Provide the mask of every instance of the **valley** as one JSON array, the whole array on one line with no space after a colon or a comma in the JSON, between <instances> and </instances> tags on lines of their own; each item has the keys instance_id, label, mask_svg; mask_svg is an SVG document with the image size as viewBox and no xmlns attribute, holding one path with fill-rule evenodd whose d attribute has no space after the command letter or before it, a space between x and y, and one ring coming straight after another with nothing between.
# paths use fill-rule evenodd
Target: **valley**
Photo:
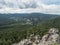
<instances>
[{"instance_id":1,"label":"valley","mask_svg":"<svg viewBox=\"0 0 60 45\"><path fill-rule=\"evenodd\" d=\"M46 34L47 34L48 30L51 28L58 28L60 33L60 16L58 15L48 14L36 13L32 13L30 14L0 14L0 45L11 45L11 44L20 42L22 39L26 39L28 37L33 33L36 35L40 35L41 37Z\"/></svg>"}]
</instances>

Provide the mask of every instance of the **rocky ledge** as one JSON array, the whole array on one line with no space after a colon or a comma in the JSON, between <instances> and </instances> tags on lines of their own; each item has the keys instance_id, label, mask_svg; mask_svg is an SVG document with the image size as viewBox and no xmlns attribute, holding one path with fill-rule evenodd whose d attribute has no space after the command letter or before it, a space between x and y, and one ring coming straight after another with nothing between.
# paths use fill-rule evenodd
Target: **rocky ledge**
<instances>
[{"instance_id":1,"label":"rocky ledge","mask_svg":"<svg viewBox=\"0 0 60 45\"><path fill-rule=\"evenodd\" d=\"M60 45L60 37L58 29L52 28L51 28L46 35L44 35L41 39L40 35L37 35L31 34L29 38L28 39L24 39L19 42L20 43L12 44L15 45Z\"/></svg>"}]
</instances>

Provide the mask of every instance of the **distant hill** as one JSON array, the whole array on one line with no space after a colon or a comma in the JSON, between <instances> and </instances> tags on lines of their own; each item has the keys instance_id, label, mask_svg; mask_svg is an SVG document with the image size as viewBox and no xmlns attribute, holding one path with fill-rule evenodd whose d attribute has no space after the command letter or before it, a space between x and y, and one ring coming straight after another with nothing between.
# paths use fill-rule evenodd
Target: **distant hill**
<instances>
[{"instance_id":1,"label":"distant hill","mask_svg":"<svg viewBox=\"0 0 60 45\"><path fill-rule=\"evenodd\" d=\"M38 22L44 21L56 18L57 17L59 16L57 15L48 14L36 13L32 13L28 14L27 13L23 14L0 14L0 25L4 25L9 24L16 22L20 22L18 21L23 22L21 21L25 22L29 21L33 23L34 24Z\"/></svg>"}]
</instances>

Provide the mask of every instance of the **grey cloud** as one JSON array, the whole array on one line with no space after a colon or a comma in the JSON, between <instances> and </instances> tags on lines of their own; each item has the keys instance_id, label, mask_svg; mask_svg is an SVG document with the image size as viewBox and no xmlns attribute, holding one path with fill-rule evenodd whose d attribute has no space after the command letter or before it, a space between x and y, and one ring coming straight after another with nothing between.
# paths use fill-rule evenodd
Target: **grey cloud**
<instances>
[{"instance_id":1,"label":"grey cloud","mask_svg":"<svg viewBox=\"0 0 60 45\"><path fill-rule=\"evenodd\" d=\"M60 5L52 4L48 5L47 3L49 2L49 3L58 1L57 2L59 1L55 0L57 1L49 0L0 0L0 13L3 13L1 12L6 13L20 13L25 12L23 13L32 12L36 12L49 13L57 13L55 14L60 13Z\"/></svg>"}]
</instances>

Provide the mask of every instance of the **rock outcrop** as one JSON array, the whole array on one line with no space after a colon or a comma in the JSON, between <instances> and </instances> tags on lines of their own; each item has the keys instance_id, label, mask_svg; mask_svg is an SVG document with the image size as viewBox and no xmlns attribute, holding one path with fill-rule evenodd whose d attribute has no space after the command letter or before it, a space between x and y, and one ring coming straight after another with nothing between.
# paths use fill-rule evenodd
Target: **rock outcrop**
<instances>
[{"instance_id":1,"label":"rock outcrop","mask_svg":"<svg viewBox=\"0 0 60 45\"><path fill-rule=\"evenodd\" d=\"M60 43L60 37L58 33L59 33L58 29L52 28L51 28L48 33L49 34L47 34L43 36L41 41L39 45L55 45L53 44L59 45Z\"/></svg>"},{"instance_id":2,"label":"rock outcrop","mask_svg":"<svg viewBox=\"0 0 60 45\"><path fill-rule=\"evenodd\" d=\"M17 44L12 44L15 45L60 45L60 38L58 29L52 28L51 28L46 35L43 36L41 40L41 38L40 35L37 35L31 34L29 38L27 39L22 40Z\"/></svg>"}]
</instances>

